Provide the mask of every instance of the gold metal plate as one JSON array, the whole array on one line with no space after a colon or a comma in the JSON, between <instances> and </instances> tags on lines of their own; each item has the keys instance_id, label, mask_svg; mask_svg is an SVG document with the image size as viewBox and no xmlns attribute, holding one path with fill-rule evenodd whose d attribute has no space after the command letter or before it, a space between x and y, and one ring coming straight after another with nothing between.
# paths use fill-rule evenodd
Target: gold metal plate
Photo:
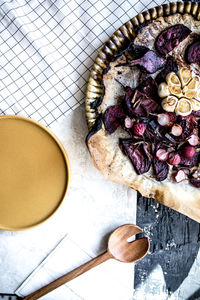
<instances>
[{"instance_id":1,"label":"gold metal plate","mask_svg":"<svg viewBox=\"0 0 200 300\"><path fill-rule=\"evenodd\" d=\"M67 156L63 147L54 135L43 126L29 119L17 116L1 116L0 119L0 228L7 230L21 230L29 228L39 224L44 221L52 215L60 205L67 191L69 180L69 164Z\"/></svg>"}]
</instances>

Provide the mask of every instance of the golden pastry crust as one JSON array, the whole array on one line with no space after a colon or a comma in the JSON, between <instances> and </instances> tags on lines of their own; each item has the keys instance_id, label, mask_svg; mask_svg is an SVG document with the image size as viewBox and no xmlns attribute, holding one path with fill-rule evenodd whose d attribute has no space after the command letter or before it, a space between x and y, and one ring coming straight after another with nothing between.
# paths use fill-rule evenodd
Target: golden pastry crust
<instances>
[{"instance_id":1,"label":"golden pastry crust","mask_svg":"<svg viewBox=\"0 0 200 300\"><path fill-rule=\"evenodd\" d=\"M145 197L152 197L157 201L184 214L197 221L200 222L200 189L196 188L186 181L179 183L174 182L171 177L171 172L166 180L159 182L152 177L152 170L142 175L137 175L129 159L124 155L119 147L119 138L128 136L126 132L119 128L111 135L106 132L103 123L101 130L94 134L89 138L88 145L94 165L99 169L106 179L122 184L125 184L138 191ZM124 58L122 55L116 62L111 62L109 71L105 74L103 79L105 88L105 93L102 104L98 108L98 113L103 113L108 106L119 103L125 94L123 87L126 83L127 86L136 87L139 82L139 71L136 67L132 69L122 67L118 68L113 67L119 62L123 62ZM147 26L141 29L134 41L135 44L142 45L154 50L154 45L155 39L161 31L170 26L180 23L189 27L193 33L199 33L200 22L193 19L193 17L187 14L182 15L177 14L167 17L160 17ZM192 33L169 54L174 56L180 66L187 65L184 60L183 55L184 50L192 39ZM192 64L192 68L200 73L199 68L196 64Z\"/></svg>"}]
</instances>

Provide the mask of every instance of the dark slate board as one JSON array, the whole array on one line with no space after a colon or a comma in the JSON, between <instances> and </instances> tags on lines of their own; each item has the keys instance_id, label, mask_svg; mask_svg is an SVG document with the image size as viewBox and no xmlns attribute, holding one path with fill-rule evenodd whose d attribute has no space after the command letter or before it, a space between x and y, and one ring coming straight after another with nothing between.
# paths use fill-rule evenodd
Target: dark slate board
<instances>
[{"instance_id":1,"label":"dark slate board","mask_svg":"<svg viewBox=\"0 0 200 300\"><path fill-rule=\"evenodd\" d=\"M200 244L200 224L181 214L158 203L154 199L150 199L143 197L138 192L137 207L137 225L147 230L147 234L150 238L150 249L149 254L135 265L135 290L142 281L145 282L146 279L157 264L161 265L165 279L166 287L166 291L169 295L178 289L182 282L187 277L199 250ZM200 287L194 294L186 300L200 300ZM193 2L200 2L200 0L193 0Z\"/></svg>"},{"instance_id":2,"label":"dark slate board","mask_svg":"<svg viewBox=\"0 0 200 300\"><path fill-rule=\"evenodd\" d=\"M141 282L145 283L146 279L158 263L161 266L163 271L166 285L166 290L168 294L176 291L182 282L187 276L196 257L200 246L200 224L189 218L156 202L152 199L145 198L138 194L137 205L137 225L144 229L144 230L150 239L150 250L148 255L142 260L136 263L135 268L135 290ZM187 300L200 299L200 287L191 298L191 297Z\"/></svg>"}]
</instances>

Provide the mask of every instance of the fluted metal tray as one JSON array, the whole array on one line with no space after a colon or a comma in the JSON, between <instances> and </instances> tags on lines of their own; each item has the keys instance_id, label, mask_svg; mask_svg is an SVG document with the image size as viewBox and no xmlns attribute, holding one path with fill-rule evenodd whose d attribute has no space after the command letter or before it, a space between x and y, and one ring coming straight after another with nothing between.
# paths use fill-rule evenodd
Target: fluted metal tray
<instances>
[{"instance_id":1,"label":"fluted metal tray","mask_svg":"<svg viewBox=\"0 0 200 300\"><path fill-rule=\"evenodd\" d=\"M173 2L165 4L150 9L143 12L137 15L131 19L114 32L110 38L106 42L102 47L96 59L91 71L87 87L86 94L85 104L86 118L88 126L88 130L91 131L93 127L98 116L97 107L101 102L104 96L103 77L104 72L107 68L110 62L120 53L129 46L130 43L133 42L139 28L146 25L159 17L163 16L167 16L178 13L183 14L187 13L192 15L195 19L200 20L200 4L193 2Z\"/></svg>"}]
</instances>

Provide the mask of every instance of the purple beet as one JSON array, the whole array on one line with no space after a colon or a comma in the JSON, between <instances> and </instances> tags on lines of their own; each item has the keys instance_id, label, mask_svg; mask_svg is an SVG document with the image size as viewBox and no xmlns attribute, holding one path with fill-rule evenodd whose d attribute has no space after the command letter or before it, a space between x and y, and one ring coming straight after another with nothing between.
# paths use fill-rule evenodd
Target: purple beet
<instances>
[{"instance_id":1,"label":"purple beet","mask_svg":"<svg viewBox=\"0 0 200 300\"><path fill-rule=\"evenodd\" d=\"M156 176L156 178L158 181L162 181L166 179L168 175L169 170L169 166L168 166L167 162L158 160L155 156L153 159L153 169Z\"/></svg>"},{"instance_id":2,"label":"purple beet","mask_svg":"<svg viewBox=\"0 0 200 300\"><path fill-rule=\"evenodd\" d=\"M187 47L185 54L185 58L188 63L200 63L200 40L193 42L192 44Z\"/></svg>"},{"instance_id":3,"label":"purple beet","mask_svg":"<svg viewBox=\"0 0 200 300\"><path fill-rule=\"evenodd\" d=\"M112 134L118 127L122 122L125 119L126 115L124 112L123 107L120 105L114 105L109 107L108 107L105 112L103 118L104 125L106 130L109 134Z\"/></svg>"},{"instance_id":4,"label":"purple beet","mask_svg":"<svg viewBox=\"0 0 200 300\"><path fill-rule=\"evenodd\" d=\"M157 100L158 98L157 89L157 85L154 79L150 76L145 80L143 81L138 85L137 90L146 95L146 96L151 98L152 99Z\"/></svg>"},{"instance_id":5,"label":"purple beet","mask_svg":"<svg viewBox=\"0 0 200 300\"><path fill-rule=\"evenodd\" d=\"M179 116L177 120L177 122L183 129L183 130L180 141L183 141L191 135L194 131L198 129L198 122L196 118L192 113L191 115L183 117L184 116Z\"/></svg>"},{"instance_id":6,"label":"purple beet","mask_svg":"<svg viewBox=\"0 0 200 300\"><path fill-rule=\"evenodd\" d=\"M149 169L151 165L152 156L150 152L150 147L144 143L136 143L134 144L132 140L121 139L120 142L120 146L123 153L129 158L137 173L138 174L142 174L146 173Z\"/></svg>"},{"instance_id":7,"label":"purple beet","mask_svg":"<svg viewBox=\"0 0 200 300\"><path fill-rule=\"evenodd\" d=\"M155 43L155 47L158 52L162 55L166 55L176 47L178 46L180 42L184 40L191 32L191 31L189 28L182 24L177 24L166 29L160 33L156 39Z\"/></svg>"},{"instance_id":8,"label":"purple beet","mask_svg":"<svg viewBox=\"0 0 200 300\"><path fill-rule=\"evenodd\" d=\"M129 116L134 117L138 116L145 117L149 115L149 113L156 112L160 109L160 108L159 104L149 97L137 90L137 89L133 91L132 89L129 89L126 94L124 103L126 111Z\"/></svg>"},{"instance_id":9,"label":"purple beet","mask_svg":"<svg viewBox=\"0 0 200 300\"><path fill-rule=\"evenodd\" d=\"M152 73L156 72L159 69L165 65L166 59L162 57L160 57L157 53L152 50L148 50L144 55L144 56L138 59L130 61L128 65L131 66L138 65L144 68L147 72Z\"/></svg>"},{"instance_id":10,"label":"purple beet","mask_svg":"<svg viewBox=\"0 0 200 300\"><path fill-rule=\"evenodd\" d=\"M193 167L198 165L199 159L199 153L195 153L195 155L191 158L187 158L181 155L181 160L180 165L186 167Z\"/></svg>"},{"instance_id":11,"label":"purple beet","mask_svg":"<svg viewBox=\"0 0 200 300\"><path fill-rule=\"evenodd\" d=\"M195 187L200 188L200 169L198 168L197 167L196 171L194 171L191 175L190 179L191 185L192 183Z\"/></svg>"},{"instance_id":12,"label":"purple beet","mask_svg":"<svg viewBox=\"0 0 200 300\"><path fill-rule=\"evenodd\" d=\"M192 178L190 181L191 184L198 188L200 188L200 179L198 178L199 179Z\"/></svg>"},{"instance_id":13,"label":"purple beet","mask_svg":"<svg viewBox=\"0 0 200 300\"><path fill-rule=\"evenodd\" d=\"M155 79L155 80L158 84L165 81L165 79L168 73L173 72L177 73L178 69L178 66L176 61L174 57L170 56L168 56L167 59L165 66L158 74Z\"/></svg>"}]
</instances>

